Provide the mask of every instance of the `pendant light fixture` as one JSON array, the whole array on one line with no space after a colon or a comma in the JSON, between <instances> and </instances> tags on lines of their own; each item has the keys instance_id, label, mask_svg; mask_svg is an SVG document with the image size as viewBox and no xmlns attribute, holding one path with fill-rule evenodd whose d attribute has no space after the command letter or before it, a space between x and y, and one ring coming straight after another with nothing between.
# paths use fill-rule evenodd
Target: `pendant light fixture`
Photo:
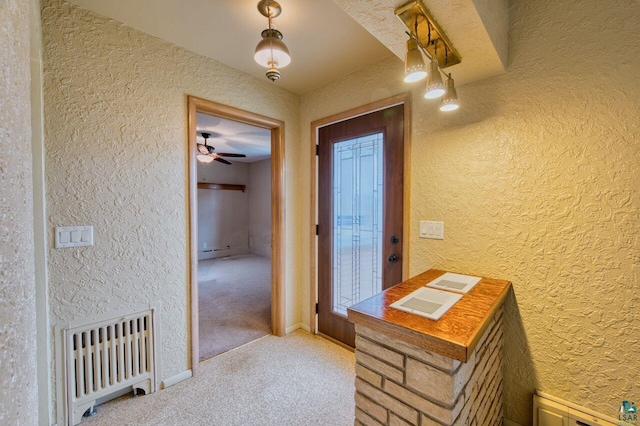
<instances>
[{"instance_id":1,"label":"pendant light fixture","mask_svg":"<svg viewBox=\"0 0 640 426\"><path fill-rule=\"evenodd\" d=\"M282 40L283 36L281 32L273 27L272 23L272 19L280 15L282 10L280 4L274 0L260 0L257 7L261 14L268 18L268 28L261 32L262 39L258 44L255 50L254 58L257 63L262 66L268 68L266 75L271 81L275 81L279 79L281 74L278 68L285 67L290 63L291 59L288 48Z\"/></svg>"},{"instance_id":2,"label":"pendant light fixture","mask_svg":"<svg viewBox=\"0 0 640 426\"><path fill-rule=\"evenodd\" d=\"M459 108L456 90L454 86L454 81L450 73L446 82L445 88L445 92L441 102L440 111L453 111Z\"/></svg>"}]
</instances>

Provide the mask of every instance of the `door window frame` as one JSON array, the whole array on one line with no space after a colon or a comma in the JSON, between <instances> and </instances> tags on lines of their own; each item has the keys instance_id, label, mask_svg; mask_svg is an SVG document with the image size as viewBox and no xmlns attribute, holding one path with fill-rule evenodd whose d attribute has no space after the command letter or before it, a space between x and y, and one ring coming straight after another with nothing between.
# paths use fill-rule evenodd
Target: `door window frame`
<instances>
[{"instance_id":1,"label":"door window frame","mask_svg":"<svg viewBox=\"0 0 640 426\"><path fill-rule=\"evenodd\" d=\"M404 105L404 150L403 154L404 160L403 215L402 247L403 251L402 262L402 281L408 279L409 272L410 218L409 212L410 196L410 151L411 117L410 113L411 99L411 93L407 92L346 111L315 121L311 122L310 153L310 174L311 178L310 187L311 200L310 217L310 305L310 316L309 320L310 330L314 335L318 333L316 308L318 301L318 237L316 233L316 226L318 222L318 159L316 147L318 146L319 129L326 126L399 105Z\"/></svg>"}]
</instances>

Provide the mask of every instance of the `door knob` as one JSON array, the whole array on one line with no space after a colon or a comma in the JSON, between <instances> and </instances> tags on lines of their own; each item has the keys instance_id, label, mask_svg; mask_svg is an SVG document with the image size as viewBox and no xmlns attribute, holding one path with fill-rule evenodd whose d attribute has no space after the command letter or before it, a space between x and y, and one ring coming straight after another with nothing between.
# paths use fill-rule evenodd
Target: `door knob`
<instances>
[{"instance_id":1,"label":"door knob","mask_svg":"<svg viewBox=\"0 0 640 426\"><path fill-rule=\"evenodd\" d=\"M399 259L397 255L395 254L393 254L389 256L387 260L388 260L389 263L394 263L398 261Z\"/></svg>"}]
</instances>

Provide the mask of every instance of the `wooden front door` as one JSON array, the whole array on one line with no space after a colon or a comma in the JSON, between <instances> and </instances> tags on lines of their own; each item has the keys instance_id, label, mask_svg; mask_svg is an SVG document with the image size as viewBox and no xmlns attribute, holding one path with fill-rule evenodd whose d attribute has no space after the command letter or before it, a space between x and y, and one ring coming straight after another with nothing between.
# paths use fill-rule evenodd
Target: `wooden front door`
<instances>
[{"instance_id":1,"label":"wooden front door","mask_svg":"<svg viewBox=\"0 0 640 426\"><path fill-rule=\"evenodd\" d=\"M318 332L353 347L355 337L354 326L347 321L347 308L400 282L402 278L402 251L404 119L404 105L399 105L319 128L319 143L318 210L319 214L318 265Z\"/></svg>"}]
</instances>

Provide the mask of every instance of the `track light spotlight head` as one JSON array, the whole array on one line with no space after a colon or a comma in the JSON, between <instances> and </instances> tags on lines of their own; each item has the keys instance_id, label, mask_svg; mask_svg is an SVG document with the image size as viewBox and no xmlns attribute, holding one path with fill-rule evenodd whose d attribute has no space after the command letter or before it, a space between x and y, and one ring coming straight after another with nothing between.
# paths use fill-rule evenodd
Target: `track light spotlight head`
<instances>
[{"instance_id":1,"label":"track light spotlight head","mask_svg":"<svg viewBox=\"0 0 640 426\"><path fill-rule=\"evenodd\" d=\"M405 74L404 81L409 83L421 80L427 76L427 72L423 57L418 47L416 39L410 38L407 42L407 52L405 58Z\"/></svg>"},{"instance_id":2,"label":"track light spotlight head","mask_svg":"<svg viewBox=\"0 0 640 426\"><path fill-rule=\"evenodd\" d=\"M443 98L441 102L440 111L451 111L458 110L459 106L456 89L455 90L454 81L449 73L448 78L446 82L445 92Z\"/></svg>"},{"instance_id":3,"label":"track light spotlight head","mask_svg":"<svg viewBox=\"0 0 640 426\"><path fill-rule=\"evenodd\" d=\"M426 91L424 97L428 99L434 99L444 95L445 91L444 84L441 77L437 60L434 57L430 63L429 71L427 76Z\"/></svg>"}]
</instances>

